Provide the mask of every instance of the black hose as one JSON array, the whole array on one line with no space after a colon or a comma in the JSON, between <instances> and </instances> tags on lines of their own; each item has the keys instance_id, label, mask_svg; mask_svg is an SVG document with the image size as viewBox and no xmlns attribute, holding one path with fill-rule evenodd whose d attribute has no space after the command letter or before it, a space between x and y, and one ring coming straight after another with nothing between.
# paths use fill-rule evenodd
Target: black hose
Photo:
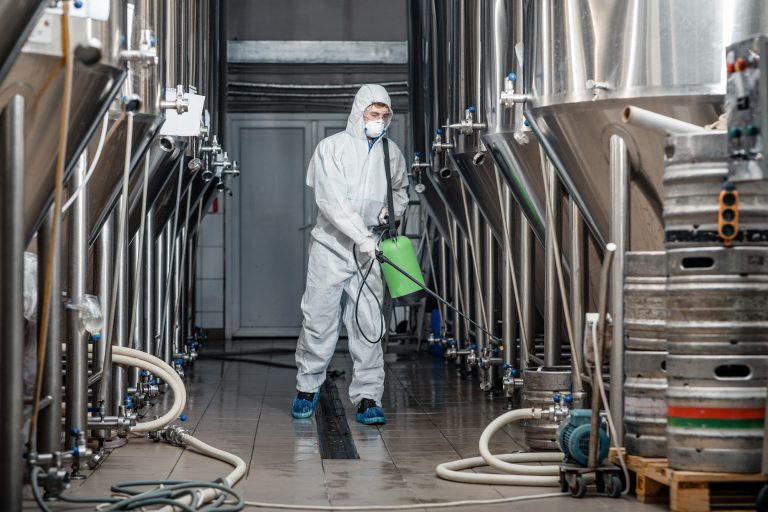
<instances>
[{"instance_id":1,"label":"black hose","mask_svg":"<svg viewBox=\"0 0 768 512\"><path fill-rule=\"evenodd\" d=\"M380 251L376 251L376 259L382 263L385 263L391 266L401 274L422 288L425 292L458 314L471 324L471 325L487 334L496 344L501 345L503 341L471 319L435 292L430 289L424 284L408 273L398 265L394 263Z\"/></svg>"},{"instance_id":2,"label":"black hose","mask_svg":"<svg viewBox=\"0 0 768 512\"><path fill-rule=\"evenodd\" d=\"M198 356L198 359L203 360L212 360L236 362L256 364L260 365L291 369L296 369L295 365L259 359L245 358L232 355L229 356L213 355L203 353Z\"/></svg>"},{"instance_id":3,"label":"black hose","mask_svg":"<svg viewBox=\"0 0 768 512\"><path fill-rule=\"evenodd\" d=\"M353 245L352 251L357 271L361 278L361 282L355 303L355 321L359 332L368 343L373 344L379 344L384 337L386 326L385 327L383 308L376 294L367 283L368 278L373 268L375 259L371 259L367 270L364 275L362 269L357 257L356 245ZM380 315L380 335L374 340L370 340L360 325L359 316L359 305L362 294L366 287L376 302Z\"/></svg>"}]
</instances>

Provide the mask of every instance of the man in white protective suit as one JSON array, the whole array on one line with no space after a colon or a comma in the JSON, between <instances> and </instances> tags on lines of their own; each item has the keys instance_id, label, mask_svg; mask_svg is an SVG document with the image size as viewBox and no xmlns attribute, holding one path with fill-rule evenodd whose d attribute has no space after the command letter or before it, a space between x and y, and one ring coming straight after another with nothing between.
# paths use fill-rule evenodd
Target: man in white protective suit
<instances>
[{"instance_id":1,"label":"man in white protective suit","mask_svg":"<svg viewBox=\"0 0 768 512\"><path fill-rule=\"evenodd\" d=\"M365 425L385 424L386 420L380 404L384 386L384 364L381 343L384 327L380 304L383 298L383 287L379 265L376 261L377 239L371 229L389 223L384 136L393 116L390 97L382 86L367 83L356 94L345 131L326 138L319 143L309 164L306 182L314 191L318 214L311 238L306 288L302 300L303 323L296 350L297 391L292 404L292 417L307 418L313 414L327 370L339 337L342 319L347 331L354 370L349 390L350 399L357 408L356 419ZM406 165L402 153L394 143L387 140L395 219L403 215L408 202Z\"/></svg>"}]
</instances>

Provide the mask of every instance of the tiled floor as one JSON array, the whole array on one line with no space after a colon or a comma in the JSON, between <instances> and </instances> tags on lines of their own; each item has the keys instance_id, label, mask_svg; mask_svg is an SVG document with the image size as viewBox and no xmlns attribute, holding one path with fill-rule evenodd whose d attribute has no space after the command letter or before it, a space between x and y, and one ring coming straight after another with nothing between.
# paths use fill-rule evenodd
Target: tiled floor
<instances>
[{"instance_id":1,"label":"tiled floor","mask_svg":"<svg viewBox=\"0 0 768 512\"><path fill-rule=\"evenodd\" d=\"M506 410L504 398L491 399L480 391L475 379L460 379L452 367L426 353L418 358L404 357L387 365L387 378L383 406L389 420L385 427L367 427L355 423L353 405L347 404L347 415L359 454L360 460L321 460L314 420L292 420L288 408L295 384L295 370L229 362L198 361L185 378L188 391L188 426L197 437L219 448L234 452L249 463L248 476L235 487L249 500L307 505L339 505L412 504L471 499L488 499L556 491L557 489L474 485L443 481L434 475L435 466L441 462L477 455L478 435L491 419ZM75 496L106 496L113 481L135 479L213 479L229 472L228 465L169 445L135 437L124 447L115 450L102 466L85 480L74 482L68 494ZM460 510L510 511L572 510L576 511L623 510L664 510L661 506L640 505L632 499L591 498L580 500L562 497L552 499L491 506L464 507ZM494 452L509 452L523 449L521 432L510 426L492 441ZM352 373L349 354L338 353L332 367ZM91 510L86 507L52 503L53 510ZM348 378L336 381L342 398L347 399ZM291 354L272 356L275 361L291 363ZM34 503L27 500L25 510L35 510ZM255 341L240 349L253 349Z\"/></svg>"}]
</instances>

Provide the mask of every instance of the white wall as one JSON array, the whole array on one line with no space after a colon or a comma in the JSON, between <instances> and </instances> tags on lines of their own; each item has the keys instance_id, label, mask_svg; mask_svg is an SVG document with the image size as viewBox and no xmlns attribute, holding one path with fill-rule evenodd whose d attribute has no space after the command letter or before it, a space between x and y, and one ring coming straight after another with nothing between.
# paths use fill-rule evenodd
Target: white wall
<instances>
[{"instance_id":1,"label":"white wall","mask_svg":"<svg viewBox=\"0 0 768 512\"><path fill-rule=\"evenodd\" d=\"M224 196L220 194L216 200L218 204L218 213L212 213L212 208L203 218L201 222L197 256L196 301L196 324L206 329L224 329L224 282L225 269L224 246Z\"/></svg>"}]
</instances>

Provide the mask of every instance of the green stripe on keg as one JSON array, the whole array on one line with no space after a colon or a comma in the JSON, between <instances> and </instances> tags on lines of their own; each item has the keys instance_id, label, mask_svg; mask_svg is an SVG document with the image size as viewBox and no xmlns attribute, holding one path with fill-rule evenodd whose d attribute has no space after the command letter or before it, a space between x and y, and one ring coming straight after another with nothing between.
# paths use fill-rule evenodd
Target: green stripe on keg
<instances>
[{"instance_id":1,"label":"green stripe on keg","mask_svg":"<svg viewBox=\"0 0 768 512\"><path fill-rule=\"evenodd\" d=\"M761 429L765 428L765 422L761 419L726 419L704 418L688 418L668 417L668 426L672 427L691 428L714 429Z\"/></svg>"}]
</instances>

